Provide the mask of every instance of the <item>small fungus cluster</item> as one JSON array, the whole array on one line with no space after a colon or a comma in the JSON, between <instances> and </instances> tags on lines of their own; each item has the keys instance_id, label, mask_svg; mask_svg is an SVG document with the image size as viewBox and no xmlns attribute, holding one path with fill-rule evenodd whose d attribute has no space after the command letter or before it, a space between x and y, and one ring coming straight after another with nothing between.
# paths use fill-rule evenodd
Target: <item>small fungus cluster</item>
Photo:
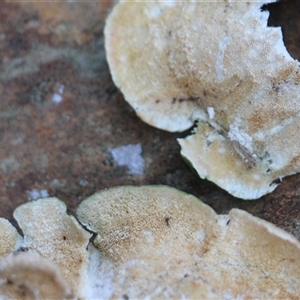
<instances>
[{"instance_id":1,"label":"small fungus cluster","mask_svg":"<svg viewBox=\"0 0 300 300\"><path fill-rule=\"evenodd\" d=\"M100 191L82 202L78 207L77 214L78 221L66 213L66 205L56 198L46 198L26 203L18 207L13 214L23 233L22 237L6 219L0 219L0 299L162 299L298 299L300 292L300 243L291 235L269 223L238 209L231 210L228 215L218 215L209 207L193 196L166 186L146 186L142 187L124 186Z\"/></svg>"},{"instance_id":2,"label":"small fungus cluster","mask_svg":"<svg viewBox=\"0 0 300 300\"><path fill-rule=\"evenodd\" d=\"M298 135L300 124L300 73L299 62L289 55L283 43L281 29L267 26L269 12L260 10L262 6L277 0L221 1L137 1L131 0L118 3L108 18L105 29L105 43L108 61L113 79L140 118L151 125L171 132L187 130L197 123L192 135L178 141L182 149L181 153L193 166L201 177L212 181L236 197L244 199L256 199L274 190L284 177L300 171L300 141Z\"/></svg>"},{"instance_id":3,"label":"small fungus cluster","mask_svg":"<svg viewBox=\"0 0 300 300\"><path fill-rule=\"evenodd\" d=\"M300 243L296 238L273 225L238 209L233 209L226 215L219 215L195 197L166 186L123 186L100 191L82 202L77 209L77 219L67 214L67 206L57 198L45 198L23 204L16 209L13 215L22 232L22 236L6 219L0 218L0 299L226 299L300 299ZM151 125L171 131L184 131L198 121L194 134L179 140L183 155L192 163L201 177L210 179L237 197L253 199L275 189L282 177L298 172L300 165L300 142L296 138L300 122L299 86L300 78L298 62L291 58L284 47L280 29L267 27L268 12L261 12L261 6L272 0L226 1L130 1L117 3L108 19L105 30L107 55L113 78L139 116Z\"/></svg>"}]
</instances>

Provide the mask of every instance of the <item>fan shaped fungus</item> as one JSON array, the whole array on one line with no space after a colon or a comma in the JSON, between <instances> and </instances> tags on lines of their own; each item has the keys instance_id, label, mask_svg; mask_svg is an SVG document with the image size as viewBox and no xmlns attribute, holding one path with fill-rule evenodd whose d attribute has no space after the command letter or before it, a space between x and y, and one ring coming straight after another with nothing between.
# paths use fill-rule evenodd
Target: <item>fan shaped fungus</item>
<instances>
[{"instance_id":1,"label":"fan shaped fungus","mask_svg":"<svg viewBox=\"0 0 300 300\"><path fill-rule=\"evenodd\" d=\"M57 265L46 259L31 251L22 253L16 254L17 253L11 254L1 259L0 260L0 295L1 299L26 299L30 300L37 299L75 299L72 290L63 277L60 270Z\"/></svg>"},{"instance_id":2,"label":"fan shaped fungus","mask_svg":"<svg viewBox=\"0 0 300 300\"><path fill-rule=\"evenodd\" d=\"M299 299L300 289L300 243L291 235L269 223L238 209L231 210L228 215L218 215L209 207L193 196L165 186L146 186L142 187L124 186L109 189L99 192L82 202L76 212L81 224L95 233L93 239L89 240L91 236L74 218L66 214L66 206L56 198L47 198L23 204L15 210L14 214L24 234L23 242L17 252L14 242L9 254L4 240L0 239L1 253L5 253L0 259L0 299L9 299L167 299Z\"/></svg>"},{"instance_id":3,"label":"fan shaped fungus","mask_svg":"<svg viewBox=\"0 0 300 300\"><path fill-rule=\"evenodd\" d=\"M261 10L261 6L275 0L224 1L133 1L122 1L115 6L107 21L105 31L107 57L113 79L128 101L144 121L159 128L171 131L184 131L198 121L194 134L184 139L179 139L182 155L189 160L201 177L211 180L236 197L247 199L255 199L274 190L284 177L300 171L300 140L297 138L300 126L300 80L299 63L289 55L283 44L281 29L266 27L269 13Z\"/></svg>"},{"instance_id":4,"label":"fan shaped fungus","mask_svg":"<svg viewBox=\"0 0 300 300\"><path fill-rule=\"evenodd\" d=\"M87 268L89 256L87 248L91 234L83 229L73 216L66 215L66 206L63 202L56 198L45 198L23 204L16 209L13 214L24 234L24 240L21 246L26 249L30 249L56 264L60 269L64 277L68 283L74 290L75 294L81 297L87 283Z\"/></svg>"},{"instance_id":5,"label":"fan shaped fungus","mask_svg":"<svg viewBox=\"0 0 300 300\"><path fill-rule=\"evenodd\" d=\"M218 215L209 207L194 197L172 188L161 186L151 186L137 187L128 186L108 189L97 193L81 203L77 212L80 222L89 229L97 233L93 243L100 250L102 272L99 281L103 283L109 273L113 274L110 280L111 299L141 299L150 298L161 299L165 298L174 299L296 299L300 293L300 270L299 265L300 243L292 236L269 223L254 217L243 211L234 208L228 215Z\"/></svg>"}]
</instances>

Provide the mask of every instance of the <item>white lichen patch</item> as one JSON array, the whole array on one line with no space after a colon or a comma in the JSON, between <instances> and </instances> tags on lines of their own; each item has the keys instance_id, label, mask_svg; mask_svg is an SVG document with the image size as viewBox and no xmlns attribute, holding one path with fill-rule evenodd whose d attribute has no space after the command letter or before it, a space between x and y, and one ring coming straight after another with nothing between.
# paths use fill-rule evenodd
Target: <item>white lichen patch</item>
<instances>
[{"instance_id":1,"label":"white lichen patch","mask_svg":"<svg viewBox=\"0 0 300 300\"><path fill-rule=\"evenodd\" d=\"M142 155L142 148L140 144L132 145L134 144L130 144L128 145L122 146L111 149L110 151L112 155L115 162L120 166L124 166L128 167L130 173L134 175L142 175L144 171L144 166L145 164L144 159Z\"/></svg>"},{"instance_id":2,"label":"white lichen patch","mask_svg":"<svg viewBox=\"0 0 300 300\"><path fill-rule=\"evenodd\" d=\"M228 133L228 137L229 137L231 141L236 141L240 145L247 149L251 154L253 153L252 138L249 134L248 134L242 129L241 129L239 124L241 123L240 121L232 124L230 124Z\"/></svg>"},{"instance_id":3,"label":"white lichen patch","mask_svg":"<svg viewBox=\"0 0 300 300\"><path fill-rule=\"evenodd\" d=\"M55 92L52 96L52 101L56 103L60 103L62 100L62 96L60 94L56 93Z\"/></svg>"},{"instance_id":4,"label":"white lichen patch","mask_svg":"<svg viewBox=\"0 0 300 300\"><path fill-rule=\"evenodd\" d=\"M209 118L209 119L213 119L215 116L215 112L213 107L208 107L207 110Z\"/></svg>"},{"instance_id":5,"label":"white lichen patch","mask_svg":"<svg viewBox=\"0 0 300 300\"><path fill-rule=\"evenodd\" d=\"M64 187L66 184L62 182L58 179L53 179L50 183L50 185L57 187Z\"/></svg>"},{"instance_id":6,"label":"white lichen patch","mask_svg":"<svg viewBox=\"0 0 300 300\"><path fill-rule=\"evenodd\" d=\"M57 90L52 96L52 101L55 103L59 103L63 100L63 96L64 90L65 88L63 84L57 83Z\"/></svg>"},{"instance_id":7,"label":"white lichen patch","mask_svg":"<svg viewBox=\"0 0 300 300\"><path fill-rule=\"evenodd\" d=\"M85 180L85 179L81 179L80 178L79 183L81 186L85 186L88 185L88 181Z\"/></svg>"},{"instance_id":8,"label":"white lichen patch","mask_svg":"<svg viewBox=\"0 0 300 300\"><path fill-rule=\"evenodd\" d=\"M49 197L49 195L48 191L45 189L40 190L34 189L30 190L28 190L27 193L28 197L27 200L29 201L36 200L40 198L45 198Z\"/></svg>"}]
</instances>

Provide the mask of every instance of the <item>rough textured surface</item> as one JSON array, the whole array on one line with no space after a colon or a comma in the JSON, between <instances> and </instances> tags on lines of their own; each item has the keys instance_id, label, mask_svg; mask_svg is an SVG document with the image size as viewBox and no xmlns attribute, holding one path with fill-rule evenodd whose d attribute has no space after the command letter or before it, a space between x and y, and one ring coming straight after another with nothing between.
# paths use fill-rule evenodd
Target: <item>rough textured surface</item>
<instances>
[{"instance_id":1,"label":"rough textured surface","mask_svg":"<svg viewBox=\"0 0 300 300\"><path fill-rule=\"evenodd\" d=\"M182 155L187 158L202 178L211 180L233 195L243 199L256 199L267 193L271 192L280 184L283 177L297 173L300 169L300 145L297 135L300 124L299 84L300 80L300 69L298 61L293 59L285 49L280 28L267 27L269 13L261 10L262 5L276 0L229 2L224 0L215 2L163 2L159 1L145 2L123 1L116 6L108 18L105 30L107 58L114 81L138 115L150 125L170 131L185 131L198 121L193 135L179 140L182 150Z\"/></svg>"},{"instance_id":2,"label":"rough textured surface","mask_svg":"<svg viewBox=\"0 0 300 300\"><path fill-rule=\"evenodd\" d=\"M63 277L59 268L54 264L48 260L30 251L29 252L17 254L12 254L4 258L0 259L0 299L26 299L30 300L39 299L75 299L72 290Z\"/></svg>"},{"instance_id":3,"label":"rough textured surface","mask_svg":"<svg viewBox=\"0 0 300 300\"><path fill-rule=\"evenodd\" d=\"M84 230L74 217L66 215L66 205L56 198L46 198L26 203L18 207L14 212L14 217L17 221L24 235L24 240L21 246L26 249L30 249L58 265L63 275L67 281L74 289L76 295L81 296L87 283L87 273L88 254L87 247L91 234Z\"/></svg>"},{"instance_id":4,"label":"rough textured surface","mask_svg":"<svg viewBox=\"0 0 300 300\"><path fill-rule=\"evenodd\" d=\"M0 257L3 257L7 255L11 252L18 249L22 241L21 237L18 233L16 229L7 219L1 218L0 219Z\"/></svg>"},{"instance_id":5,"label":"rough textured surface","mask_svg":"<svg viewBox=\"0 0 300 300\"><path fill-rule=\"evenodd\" d=\"M16 225L12 215L15 208L43 191L64 201L72 214L81 200L101 189L118 185L166 184L190 193L200 198L211 206L219 213L227 213L233 207L244 209L253 214L271 222L300 238L300 174L285 178L280 186L272 193L254 202L240 201L208 181L200 180L197 175L190 170L180 156L180 148L175 138L181 136L150 127L138 118L126 102L111 80L105 58L103 43L103 26L108 10L114 3L99 2L53 3L11 3L1 2L0 17L0 162L0 216L8 219ZM282 26L286 46L292 57L300 59L300 1L282 1L268 6L271 11L269 26ZM112 149L130 145L140 144L145 165L143 174L131 175L127 166L118 166L111 153ZM61 103L55 103L51 100L54 93L59 90L57 83L65 85ZM79 35L67 34L62 30L67 27L77 31ZM76 18L71 19L63 16L70 16L70 9ZM31 64L25 63L32 57ZM79 25L87 24L83 29Z\"/></svg>"},{"instance_id":6,"label":"rough textured surface","mask_svg":"<svg viewBox=\"0 0 300 300\"><path fill-rule=\"evenodd\" d=\"M97 234L93 242L101 254L100 277L99 282L106 282L106 288L110 293L107 298L119 299L123 298L130 299L134 298L205 299L299 299L300 287L300 267L299 263L300 243L296 238L271 224L238 209L231 210L228 215L217 215L211 208L192 196L169 187L159 186L130 187L126 186L100 191L80 204L77 212L79 221Z\"/></svg>"}]
</instances>

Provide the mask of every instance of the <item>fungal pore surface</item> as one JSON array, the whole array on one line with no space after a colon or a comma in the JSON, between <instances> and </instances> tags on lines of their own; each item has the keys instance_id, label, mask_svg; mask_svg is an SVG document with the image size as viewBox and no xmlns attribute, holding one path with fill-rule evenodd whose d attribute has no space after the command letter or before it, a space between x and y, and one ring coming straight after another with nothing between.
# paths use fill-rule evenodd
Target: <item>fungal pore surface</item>
<instances>
[{"instance_id":1,"label":"fungal pore surface","mask_svg":"<svg viewBox=\"0 0 300 300\"><path fill-rule=\"evenodd\" d=\"M101 191L84 200L77 209L78 222L74 217L68 215L66 205L57 198L47 198L25 203L15 209L14 215L24 236L19 235L14 227L5 219L0 219L0 299L176 299L299 299L300 289L300 242L290 234L263 220L255 217L242 210L233 209L226 215L218 215L208 206L193 196L166 186L120 186Z\"/></svg>"},{"instance_id":2,"label":"fungal pore surface","mask_svg":"<svg viewBox=\"0 0 300 300\"><path fill-rule=\"evenodd\" d=\"M269 12L260 10L262 6L275 1L270 0L230 1L218 1L122 1L116 5L107 20L105 31L105 43L108 61L114 82L121 89L125 98L135 110L139 117L152 126L173 132L188 130L197 121L193 134L179 140L182 156L188 160L201 177L212 181L235 196L244 199L256 199L276 188L283 177L297 173L300 169L300 142L298 135L300 124L300 85L299 62L290 56L283 43L281 29L267 26Z\"/></svg>"}]
</instances>

